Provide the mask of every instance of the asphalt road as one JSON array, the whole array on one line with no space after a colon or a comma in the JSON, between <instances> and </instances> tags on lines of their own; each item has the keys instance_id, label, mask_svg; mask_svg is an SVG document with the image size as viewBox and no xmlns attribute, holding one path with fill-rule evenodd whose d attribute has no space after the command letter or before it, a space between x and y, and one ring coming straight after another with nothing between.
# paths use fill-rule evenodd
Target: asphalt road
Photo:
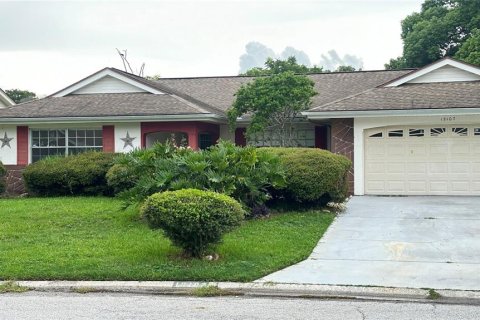
<instances>
[{"instance_id":1,"label":"asphalt road","mask_svg":"<svg viewBox=\"0 0 480 320\"><path fill-rule=\"evenodd\" d=\"M225 319L326 319L330 320L341 319L357 319L361 320L388 319L420 319L424 320L459 319L465 320L472 319L480 319L480 306L408 303L366 302L362 301L298 299L283 299L234 297L201 298L145 295L107 294L94 293L82 294L48 293L29 292L21 294L0 294L0 319L10 320L21 319L117 319L204 319L208 320Z\"/></svg>"}]
</instances>

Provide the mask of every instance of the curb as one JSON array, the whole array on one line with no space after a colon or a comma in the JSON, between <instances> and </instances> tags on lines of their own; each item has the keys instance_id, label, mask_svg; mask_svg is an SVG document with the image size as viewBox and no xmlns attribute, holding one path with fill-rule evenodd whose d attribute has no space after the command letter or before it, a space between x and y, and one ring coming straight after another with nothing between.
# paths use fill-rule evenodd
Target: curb
<instances>
[{"instance_id":1,"label":"curb","mask_svg":"<svg viewBox=\"0 0 480 320\"><path fill-rule=\"evenodd\" d=\"M411 302L463 304L480 305L480 291L434 290L440 295L433 300L430 295L429 289L399 288L360 286L344 286L304 284L262 283L209 282L159 281L15 281L19 286L28 288L33 291L50 292L69 292L80 293L99 292L145 294L184 295L198 296L197 289L209 286L218 287L217 295L227 295L261 297L305 298L328 299L344 299ZM8 282L2 281L0 285Z\"/></svg>"}]
</instances>

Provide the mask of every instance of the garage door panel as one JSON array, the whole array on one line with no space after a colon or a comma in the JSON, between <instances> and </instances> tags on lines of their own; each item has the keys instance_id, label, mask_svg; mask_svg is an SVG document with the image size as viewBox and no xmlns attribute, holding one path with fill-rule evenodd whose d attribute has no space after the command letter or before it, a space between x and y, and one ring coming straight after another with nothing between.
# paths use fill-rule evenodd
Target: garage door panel
<instances>
[{"instance_id":1,"label":"garage door panel","mask_svg":"<svg viewBox=\"0 0 480 320\"><path fill-rule=\"evenodd\" d=\"M396 194L401 193L399 194L406 192L406 186L404 181L402 179L398 180L391 180L387 182L386 183L386 191L390 194Z\"/></svg>"},{"instance_id":2,"label":"garage door panel","mask_svg":"<svg viewBox=\"0 0 480 320\"><path fill-rule=\"evenodd\" d=\"M449 170L449 168L448 163L429 163L429 173L434 175L437 174L448 174Z\"/></svg>"},{"instance_id":3,"label":"garage door panel","mask_svg":"<svg viewBox=\"0 0 480 320\"><path fill-rule=\"evenodd\" d=\"M406 126L402 127L380 128L374 129L366 134L365 151L365 190L367 194L412 195L426 195L430 194L441 195L453 194L458 195L480 195L480 135L475 135L474 127L479 129L480 125L474 126L452 125L448 126L427 126L422 129ZM406 133L400 138L383 134L381 138L372 137L373 132L388 132L395 130Z\"/></svg>"},{"instance_id":4,"label":"garage door panel","mask_svg":"<svg viewBox=\"0 0 480 320\"><path fill-rule=\"evenodd\" d=\"M385 169L386 163L382 162L371 162L366 165L366 173L371 174L375 174L379 173L383 174L385 173Z\"/></svg>"},{"instance_id":5,"label":"garage door panel","mask_svg":"<svg viewBox=\"0 0 480 320\"><path fill-rule=\"evenodd\" d=\"M414 162L412 163L406 163L406 168L407 168L406 172L409 174L419 174L423 175L427 174L427 163L419 162Z\"/></svg>"}]
</instances>

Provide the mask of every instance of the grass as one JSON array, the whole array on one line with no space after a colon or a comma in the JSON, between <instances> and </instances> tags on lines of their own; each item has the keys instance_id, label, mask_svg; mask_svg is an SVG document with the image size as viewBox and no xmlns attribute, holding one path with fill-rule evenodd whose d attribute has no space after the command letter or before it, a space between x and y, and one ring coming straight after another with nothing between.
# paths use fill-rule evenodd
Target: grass
<instances>
[{"instance_id":1,"label":"grass","mask_svg":"<svg viewBox=\"0 0 480 320\"><path fill-rule=\"evenodd\" d=\"M222 289L217 286L216 286L210 285L212 286L205 286L197 288L192 291L192 295L198 297L214 297L218 296L235 295L234 293L227 290Z\"/></svg>"},{"instance_id":2,"label":"grass","mask_svg":"<svg viewBox=\"0 0 480 320\"><path fill-rule=\"evenodd\" d=\"M1 284L0 285L0 293L22 293L30 290L29 289L29 288L22 286L18 285L16 282L12 281L8 281Z\"/></svg>"},{"instance_id":3,"label":"grass","mask_svg":"<svg viewBox=\"0 0 480 320\"><path fill-rule=\"evenodd\" d=\"M246 221L241 227L225 236L223 243L214 248L221 258L215 261L183 259L179 249L171 245L170 241L164 237L161 231L150 230L142 220L135 209L121 210L121 201L110 198L78 197L74 198L42 198L0 199L0 279L35 280L187 280L210 281L250 281L305 259L333 220L334 215L315 210L300 212L290 212L274 215L270 218Z\"/></svg>"},{"instance_id":4,"label":"grass","mask_svg":"<svg viewBox=\"0 0 480 320\"><path fill-rule=\"evenodd\" d=\"M441 295L433 289L428 289L428 294L427 299L433 300L437 300L437 299L441 298Z\"/></svg>"}]
</instances>

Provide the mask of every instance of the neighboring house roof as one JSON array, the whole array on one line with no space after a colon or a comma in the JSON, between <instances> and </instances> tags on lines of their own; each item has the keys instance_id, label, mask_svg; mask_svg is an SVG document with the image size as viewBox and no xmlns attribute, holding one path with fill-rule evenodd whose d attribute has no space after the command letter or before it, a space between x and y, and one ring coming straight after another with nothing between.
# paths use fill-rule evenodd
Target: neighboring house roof
<instances>
[{"instance_id":1,"label":"neighboring house roof","mask_svg":"<svg viewBox=\"0 0 480 320\"><path fill-rule=\"evenodd\" d=\"M2 108L15 105L15 103L0 87L0 108Z\"/></svg>"}]
</instances>

